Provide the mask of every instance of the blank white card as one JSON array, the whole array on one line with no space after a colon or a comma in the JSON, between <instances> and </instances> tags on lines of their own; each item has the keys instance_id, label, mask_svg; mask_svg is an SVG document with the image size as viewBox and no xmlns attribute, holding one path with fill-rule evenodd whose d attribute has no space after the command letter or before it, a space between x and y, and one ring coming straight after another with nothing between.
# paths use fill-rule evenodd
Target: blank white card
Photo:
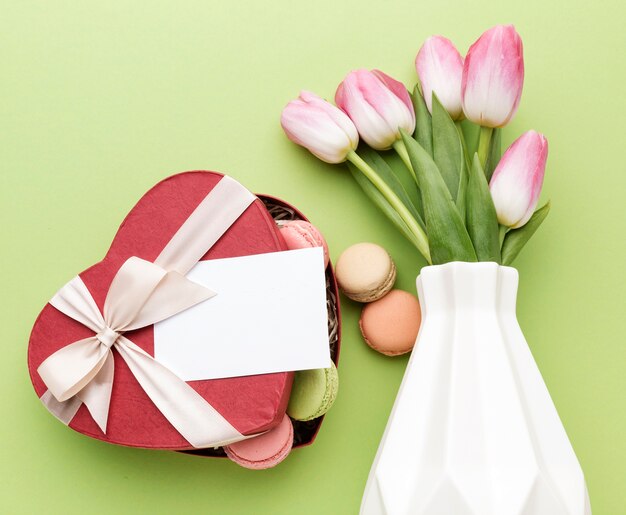
<instances>
[{"instance_id":1,"label":"blank white card","mask_svg":"<svg viewBox=\"0 0 626 515\"><path fill-rule=\"evenodd\" d=\"M156 359L185 381L221 378L330 367L330 357L327 324L326 289L322 247L241 257L201 261L187 274L188 278L214 291L217 295L154 326L154 350Z\"/></svg>"}]
</instances>

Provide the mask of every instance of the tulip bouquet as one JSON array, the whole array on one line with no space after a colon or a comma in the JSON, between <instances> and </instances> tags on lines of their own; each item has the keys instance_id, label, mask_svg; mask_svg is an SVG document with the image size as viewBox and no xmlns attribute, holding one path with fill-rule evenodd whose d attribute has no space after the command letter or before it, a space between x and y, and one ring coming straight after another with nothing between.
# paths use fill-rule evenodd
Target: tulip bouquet
<instances>
[{"instance_id":1,"label":"tulip bouquet","mask_svg":"<svg viewBox=\"0 0 626 515\"><path fill-rule=\"evenodd\" d=\"M501 129L515 116L522 92L524 69L521 40L513 26L497 26L483 33L463 58L448 39L438 36L427 39L415 57L418 82L410 95L404 85L380 71L357 70L348 74L336 91L334 105L307 91L283 109L281 123L288 137L328 163L347 163L358 184L433 266L422 267L416 285L422 311L420 331L368 478L361 505L360 515L405 515L409 513L434 513L456 515L525 513L530 514L591 515L583 473L515 316L518 275L509 265L549 212L549 203L536 210L547 159L547 139L533 130L522 135L500 156Z\"/></svg>"},{"instance_id":2,"label":"tulip bouquet","mask_svg":"<svg viewBox=\"0 0 626 515\"><path fill-rule=\"evenodd\" d=\"M282 110L281 124L289 139L306 148L323 161L330 163L347 163L356 181L368 196L418 249L429 264L441 264L453 261L491 261L508 266L548 214L549 203L535 210L542 185L547 155L547 142L544 136L534 131L524 133L500 156L501 129L515 116L522 92L524 72L522 42L513 25L494 27L482 34L463 58L450 40L437 35L427 39L419 51L415 61L418 81L411 95L402 83L378 70L358 70L350 72L337 88L334 105L306 90ZM390 153L396 153L400 159L391 158Z\"/></svg>"},{"instance_id":3,"label":"tulip bouquet","mask_svg":"<svg viewBox=\"0 0 626 515\"><path fill-rule=\"evenodd\" d=\"M463 515L486 514L591 514L583 473L515 316L518 275L509 265L548 214L549 203L536 210L544 175L547 153L547 139L533 130L522 135L500 156L501 129L515 116L522 92L524 69L521 40L513 26L497 26L483 33L463 58L448 39L438 36L427 39L415 60L418 82L410 95L404 85L380 71L357 70L348 74L336 91L334 105L307 91L283 109L281 123L288 137L328 163L347 163L358 184L433 266L422 267L416 283L422 314L420 330L363 493L360 515L405 515L410 513Z\"/></svg>"}]
</instances>

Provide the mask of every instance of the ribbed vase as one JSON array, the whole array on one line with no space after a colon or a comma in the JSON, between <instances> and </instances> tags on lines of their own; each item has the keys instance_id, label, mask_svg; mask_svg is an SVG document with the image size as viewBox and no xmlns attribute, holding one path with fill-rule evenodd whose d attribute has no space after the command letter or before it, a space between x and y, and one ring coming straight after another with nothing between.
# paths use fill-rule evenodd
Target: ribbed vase
<instances>
[{"instance_id":1,"label":"ribbed vase","mask_svg":"<svg viewBox=\"0 0 626 515\"><path fill-rule=\"evenodd\" d=\"M367 482L361 508L361 515L589 515L591 510L583 473L543 380L519 326L515 313L518 278L517 270L494 263L454 263L425 267L416 281L423 319L421 328Z\"/></svg>"}]
</instances>

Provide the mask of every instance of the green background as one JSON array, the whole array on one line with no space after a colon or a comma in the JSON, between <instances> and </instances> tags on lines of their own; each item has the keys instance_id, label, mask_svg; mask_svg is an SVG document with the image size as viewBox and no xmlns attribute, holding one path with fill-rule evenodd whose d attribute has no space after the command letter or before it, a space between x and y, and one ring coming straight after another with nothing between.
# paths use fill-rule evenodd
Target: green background
<instances>
[{"instance_id":1,"label":"green background","mask_svg":"<svg viewBox=\"0 0 626 515\"><path fill-rule=\"evenodd\" d=\"M414 280L425 261L368 202L345 169L321 163L286 139L279 126L280 109L304 87L331 99L338 82L354 67L380 68L412 86L416 79L412 61L424 38L437 32L449 36L463 52L482 31L497 23L515 23L525 43L526 78L520 111L504 133L505 144L530 127L546 134L551 146L543 197L553 200L552 214L515 263L521 274L518 311L520 322L587 477L594 514L626 514L626 382L624 234L626 176L623 151L625 15L622 2L477 1L464 3L404 1L220 2L214 1L2 2L0 26L0 144L1 338L0 513L165 513L356 514L366 478L408 359L381 357L362 344L357 327L360 307L344 299L340 395L313 446L295 452L277 468L261 472L246 471L227 461L114 447L76 434L49 416L32 391L26 368L27 340L36 315L61 285L103 256L120 222L144 191L171 173L198 168L227 172L255 191L275 194L299 206L326 235L334 259L351 243L373 240L387 248L398 263L398 287L415 292Z\"/></svg>"}]
</instances>

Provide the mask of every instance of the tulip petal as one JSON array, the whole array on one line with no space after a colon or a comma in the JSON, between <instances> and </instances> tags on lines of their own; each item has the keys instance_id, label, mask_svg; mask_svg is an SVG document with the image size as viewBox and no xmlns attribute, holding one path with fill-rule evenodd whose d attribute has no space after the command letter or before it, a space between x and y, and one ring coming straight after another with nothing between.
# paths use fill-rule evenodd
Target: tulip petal
<instances>
[{"instance_id":1,"label":"tulip petal","mask_svg":"<svg viewBox=\"0 0 626 515\"><path fill-rule=\"evenodd\" d=\"M409 95L403 85L381 72L359 69L349 73L338 87L335 96L336 105L346 112L354 123L360 135L367 144L373 148L383 150L390 148L395 141L399 139L399 128L403 128L413 133L415 126L415 116Z\"/></svg>"},{"instance_id":2,"label":"tulip petal","mask_svg":"<svg viewBox=\"0 0 626 515\"><path fill-rule=\"evenodd\" d=\"M497 26L487 31L471 46L465 59L462 80L462 103L465 116L470 120L480 125L490 127L501 127L507 124L517 111L522 91L524 75L523 48L522 41L512 25Z\"/></svg>"},{"instance_id":3,"label":"tulip petal","mask_svg":"<svg viewBox=\"0 0 626 515\"><path fill-rule=\"evenodd\" d=\"M345 161L348 153L356 148L358 144L358 133L352 121L343 111L310 92L303 91L298 99L291 101L283 110L281 117L281 124L288 138L294 142L306 148L320 159L330 163L337 163Z\"/></svg>"},{"instance_id":4,"label":"tulip petal","mask_svg":"<svg viewBox=\"0 0 626 515\"><path fill-rule=\"evenodd\" d=\"M461 88L463 68L463 59L453 43L445 37L439 36L432 36L426 40L417 54L415 62L416 69L428 109L432 114L432 92L436 93L440 101L449 113L453 120L462 118Z\"/></svg>"},{"instance_id":5,"label":"tulip petal","mask_svg":"<svg viewBox=\"0 0 626 515\"><path fill-rule=\"evenodd\" d=\"M510 146L502 157L492 176L490 183L490 188L500 224L513 228L518 228L525 224L531 216L537 204L542 186L548 149L547 141L544 136L534 131L528 131L521 136Z\"/></svg>"},{"instance_id":6,"label":"tulip petal","mask_svg":"<svg viewBox=\"0 0 626 515\"><path fill-rule=\"evenodd\" d=\"M404 116L408 115L408 125L407 132L414 132L415 116L412 101L408 92L404 84L394 79L380 70L375 69L371 72L405 105L406 110L402 110L402 115ZM413 125L413 129L410 129L411 122ZM405 127L407 125L403 124L400 126Z\"/></svg>"}]
</instances>

